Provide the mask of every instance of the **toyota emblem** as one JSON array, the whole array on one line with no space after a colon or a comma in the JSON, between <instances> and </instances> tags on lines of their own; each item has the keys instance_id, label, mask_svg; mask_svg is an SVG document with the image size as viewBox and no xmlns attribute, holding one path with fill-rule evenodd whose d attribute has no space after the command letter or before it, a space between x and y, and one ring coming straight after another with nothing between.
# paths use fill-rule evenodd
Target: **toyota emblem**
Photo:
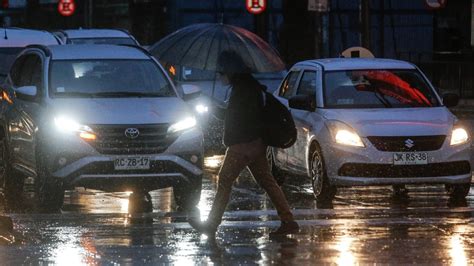
<instances>
[{"instance_id":1,"label":"toyota emblem","mask_svg":"<svg viewBox=\"0 0 474 266\"><path fill-rule=\"evenodd\" d=\"M405 145L407 148L411 148L415 146L414 141L410 139L408 139L405 141Z\"/></svg>"},{"instance_id":2,"label":"toyota emblem","mask_svg":"<svg viewBox=\"0 0 474 266\"><path fill-rule=\"evenodd\" d=\"M138 129L136 128L127 128L125 131L125 136L131 139L134 139L138 137L140 133Z\"/></svg>"}]
</instances>

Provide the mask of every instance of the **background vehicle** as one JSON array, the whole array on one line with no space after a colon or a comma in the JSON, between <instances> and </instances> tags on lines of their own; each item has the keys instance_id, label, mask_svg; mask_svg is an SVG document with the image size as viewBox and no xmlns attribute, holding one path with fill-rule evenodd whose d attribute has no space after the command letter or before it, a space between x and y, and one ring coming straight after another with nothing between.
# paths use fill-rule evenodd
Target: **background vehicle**
<instances>
[{"instance_id":1,"label":"background vehicle","mask_svg":"<svg viewBox=\"0 0 474 266\"><path fill-rule=\"evenodd\" d=\"M2 101L2 113L0 117L2 177L7 201L15 202L22 191L25 177L33 177L38 204L42 209L56 211L61 207L65 189L83 187L109 191L131 191L142 193L165 187L173 187L177 205L184 208L191 207L199 202L202 179L202 133L188 107L178 95L172 82L156 60L139 48L120 46L98 45L58 45L49 47L37 46L26 48L16 60L9 75L3 95L8 95L9 100Z\"/></svg>"},{"instance_id":2,"label":"background vehicle","mask_svg":"<svg viewBox=\"0 0 474 266\"><path fill-rule=\"evenodd\" d=\"M225 153L225 148L222 143L223 131L223 121L216 117L216 112L225 112L225 110L231 90L229 86L223 86L220 82L215 80L216 73L212 71L203 70L186 67L178 67L167 65L166 69L177 86L182 88L191 87L197 87L201 92L201 96L188 102L195 110L200 123L203 129L204 137L205 152L206 156L221 155ZM267 87L267 91L272 92L276 90L287 72L283 71L281 72L259 73L253 75L259 82Z\"/></svg>"},{"instance_id":3,"label":"background vehicle","mask_svg":"<svg viewBox=\"0 0 474 266\"><path fill-rule=\"evenodd\" d=\"M469 193L471 178L470 153L471 139L468 132L446 108L457 104L458 96L448 94L441 100L427 79L417 67L407 62L383 59L345 59L341 58L305 61L294 65L275 95L285 104L289 106L298 130L298 139L294 146L288 149L269 149L268 156L276 176L283 171L311 178L315 197L319 200L332 200L338 186L393 185L397 187L407 184L444 184L451 197L456 198L464 198Z\"/></svg>"},{"instance_id":4,"label":"background vehicle","mask_svg":"<svg viewBox=\"0 0 474 266\"><path fill-rule=\"evenodd\" d=\"M64 44L116 44L135 45L139 46L138 41L130 34L127 31L118 29L69 29L67 30L57 31L53 33L60 38Z\"/></svg>"},{"instance_id":5,"label":"background vehicle","mask_svg":"<svg viewBox=\"0 0 474 266\"><path fill-rule=\"evenodd\" d=\"M0 84L4 81L12 64L16 57L21 51L25 46L35 44L45 45L49 45L60 44L60 40L58 39L52 34L46 31L33 30L18 28L0 28L0 34L3 36L0 39Z\"/></svg>"}]
</instances>

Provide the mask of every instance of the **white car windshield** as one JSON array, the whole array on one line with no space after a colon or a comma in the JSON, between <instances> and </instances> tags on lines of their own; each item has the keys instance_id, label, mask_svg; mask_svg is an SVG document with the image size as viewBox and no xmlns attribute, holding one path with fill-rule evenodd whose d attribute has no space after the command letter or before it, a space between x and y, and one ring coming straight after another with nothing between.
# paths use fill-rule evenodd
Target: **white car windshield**
<instances>
[{"instance_id":1,"label":"white car windshield","mask_svg":"<svg viewBox=\"0 0 474 266\"><path fill-rule=\"evenodd\" d=\"M330 71L325 74L325 84L324 89L325 106L329 108L393 108L426 107L435 107L440 105L435 93L428 85L417 70L352 70L348 71Z\"/></svg>"},{"instance_id":2,"label":"white car windshield","mask_svg":"<svg viewBox=\"0 0 474 266\"><path fill-rule=\"evenodd\" d=\"M176 97L176 93L163 72L159 68L152 60L56 60L51 63L50 70L50 92L53 97L160 97Z\"/></svg>"},{"instance_id":3,"label":"white car windshield","mask_svg":"<svg viewBox=\"0 0 474 266\"><path fill-rule=\"evenodd\" d=\"M136 45L136 43L133 39L129 38L70 38L69 40L68 38L68 43L73 44L102 44L121 45Z\"/></svg>"}]
</instances>

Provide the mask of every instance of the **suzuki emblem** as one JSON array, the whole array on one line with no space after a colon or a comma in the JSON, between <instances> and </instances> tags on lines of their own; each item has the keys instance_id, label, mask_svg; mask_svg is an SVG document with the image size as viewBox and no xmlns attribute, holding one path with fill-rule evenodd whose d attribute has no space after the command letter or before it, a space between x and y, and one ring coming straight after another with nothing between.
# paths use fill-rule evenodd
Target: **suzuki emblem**
<instances>
[{"instance_id":1,"label":"suzuki emblem","mask_svg":"<svg viewBox=\"0 0 474 266\"><path fill-rule=\"evenodd\" d=\"M408 139L405 141L405 145L407 148L411 148L415 146L414 141L410 139Z\"/></svg>"}]
</instances>

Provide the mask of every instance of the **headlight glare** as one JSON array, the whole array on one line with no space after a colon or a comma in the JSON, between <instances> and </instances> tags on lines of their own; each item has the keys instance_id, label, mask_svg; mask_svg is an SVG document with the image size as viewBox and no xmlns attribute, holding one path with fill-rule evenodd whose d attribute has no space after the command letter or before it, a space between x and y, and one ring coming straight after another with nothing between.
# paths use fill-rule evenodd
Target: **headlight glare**
<instances>
[{"instance_id":1,"label":"headlight glare","mask_svg":"<svg viewBox=\"0 0 474 266\"><path fill-rule=\"evenodd\" d=\"M195 106L195 111L196 109L197 113L202 114L207 113L209 110L208 106L207 106L203 104L199 104Z\"/></svg>"},{"instance_id":2,"label":"headlight glare","mask_svg":"<svg viewBox=\"0 0 474 266\"><path fill-rule=\"evenodd\" d=\"M65 132L79 132L81 128L81 125L74 120L64 117L56 117L54 120L56 128L60 131Z\"/></svg>"},{"instance_id":3,"label":"headlight glare","mask_svg":"<svg viewBox=\"0 0 474 266\"><path fill-rule=\"evenodd\" d=\"M335 142L342 145L358 147L365 147L365 146L358 134L351 127L344 123L336 120L333 120L326 122L332 137Z\"/></svg>"},{"instance_id":4,"label":"headlight glare","mask_svg":"<svg viewBox=\"0 0 474 266\"><path fill-rule=\"evenodd\" d=\"M452 132L450 145L458 145L466 143L469 139L469 135L465 129L460 127L456 128L454 128Z\"/></svg>"},{"instance_id":5,"label":"headlight glare","mask_svg":"<svg viewBox=\"0 0 474 266\"><path fill-rule=\"evenodd\" d=\"M196 124L196 119L192 117L188 117L174 124L173 124L169 127L168 132L172 133L184 130L189 129L195 126Z\"/></svg>"},{"instance_id":6,"label":"headlight glare","mask_svg":"<svg viewBox=\"0 0 474 266\"><path fill-rule=\"evenodd\" d=\"M66 117L56 117L54 120L55 125L58 131L59 131L63 133L74 134L78 134L82 139L87 140L94 140L98 137L96 135L91 128L85 125L80 124L74 120Z\"/></svg>"},{"instance_id":7,"label":"headlight glare","mask_svg":"<svg viewBox=\"0 0 474 266\"><path fill-rule=\"evenodd\" d=\"M342 144L344 145L360 147L364 147L364 145L357 133L349 131L345 129L341 129L336 132L335 139L336 143Z\"/></svg>"}]
</instances>

